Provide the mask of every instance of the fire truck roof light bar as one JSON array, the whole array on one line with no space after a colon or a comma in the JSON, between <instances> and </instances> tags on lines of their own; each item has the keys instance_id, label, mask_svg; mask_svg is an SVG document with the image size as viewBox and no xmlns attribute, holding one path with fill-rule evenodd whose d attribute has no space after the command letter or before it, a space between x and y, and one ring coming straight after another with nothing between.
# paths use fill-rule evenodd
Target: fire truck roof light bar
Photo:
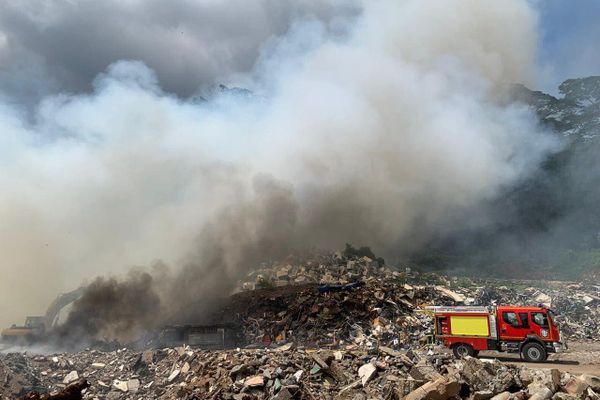
<instances>
[{"instance_id":1,"label":"fire truck roof light bar","mask_svg":"<svg viewBox=\"0 0 600 400\"><path fill-rule=\"evenodd\" d=\"M453 312L460 313L490 313L491 311L490 307L480 306L428 306L424 308L438 313L449 313Z\"/></svg>"}]
</instances>

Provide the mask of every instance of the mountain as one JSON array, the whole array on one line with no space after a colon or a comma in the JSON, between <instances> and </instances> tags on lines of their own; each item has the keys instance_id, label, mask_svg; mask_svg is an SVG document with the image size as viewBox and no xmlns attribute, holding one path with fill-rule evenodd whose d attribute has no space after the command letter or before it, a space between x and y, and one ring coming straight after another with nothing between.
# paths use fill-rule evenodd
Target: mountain
<instances>
[{"instance_id":1,"label":"mountain","mask_svg":"<svg viewBox=\"0 0 600 400\"><path fill-rule=\"evenodd\" d=\"M514 187L509 188L486 207L493 223L477 229L458 229L452 235L432 240L427 247L413 254L409 259L417 268L452 271L459 273L534 278L570 278L600 273L600 76L565 80L559 87L560 98L530 89L518 84L511 90L515 100L529 106L537 115L541 124L563 139L564 145L561 151L550 156L538 173Z\"/></svg>"},{"instance_id":2,"label":"mountain","mask_svg":"<svg viewBox=\"0 0 600 400\"><path fill-rule=\"evenodd\" d=\"M558 98L542 92L529 90L525 86L517 85L515 92L515 98L531 106L536 112L543 123L549 125L552 129L574 141L586 141L595 140L600 134L600 76L593 76L589 77L565 80L559 87L559 93L564 97Z\"/></svg>"}]
</instances>

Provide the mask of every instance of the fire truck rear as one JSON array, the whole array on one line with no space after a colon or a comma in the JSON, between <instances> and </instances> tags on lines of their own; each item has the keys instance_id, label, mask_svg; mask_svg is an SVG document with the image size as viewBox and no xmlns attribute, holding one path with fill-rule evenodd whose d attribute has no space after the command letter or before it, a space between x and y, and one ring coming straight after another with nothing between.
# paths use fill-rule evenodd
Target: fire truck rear
<instances>
[{"instance_id":1,"label":"fire truck rear","mask_svg":"<svg viewBox=\"0 0 600 400\"><path fill-rule=\"evenodd\" d=\"M482 350L492 350L504 352L518 353L522 359L532 362L541 362L545 361L549 353L561 352L566 349L566 343L562 340L560 331L553 319L553 314L551 310L545 307L500 306L496 307L481 307L459 306L453 307L435 306L427 308L434 313L435 323L435 334L437 339L453 350L454 355L459 358L467 356L476 356Z\"/></svg>"}]
</instances>

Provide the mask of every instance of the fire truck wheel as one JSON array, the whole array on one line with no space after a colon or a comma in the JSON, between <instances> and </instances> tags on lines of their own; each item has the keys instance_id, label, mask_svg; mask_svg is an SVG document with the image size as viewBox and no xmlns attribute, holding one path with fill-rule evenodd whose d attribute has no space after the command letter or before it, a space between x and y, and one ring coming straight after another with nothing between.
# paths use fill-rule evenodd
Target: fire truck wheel
<instances>
[{"instance_id":1,"label":"fire truck wheel","mask_svg":"<svg viewBox=\"0 0 600 400\"><path fill-rule=\"evenodd\" d=\"M468 344L464 343L458 343L454 345L452 349L454 354L456 358L463 358L467 356L474 356L474 350L472 346Z\"/></svg>"},{"instance_id":2,"label":"fire truck wheel","mask_svg":"<svg viewBox=\"0 0 600 400\"><path fill-rule=\"evenodd\" d=\"M539 343L531 342L524 345L522 349L521 356L523 359L529 362L542 362L546 360L547 356L546 350Z\"/></svg>"}]
</instances>

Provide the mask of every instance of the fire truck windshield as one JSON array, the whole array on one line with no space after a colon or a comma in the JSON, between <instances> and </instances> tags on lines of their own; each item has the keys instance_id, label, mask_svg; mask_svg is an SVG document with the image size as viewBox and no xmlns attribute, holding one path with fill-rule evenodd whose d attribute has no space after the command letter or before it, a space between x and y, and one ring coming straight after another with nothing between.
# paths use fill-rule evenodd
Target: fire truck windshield
<instances>
[{"instance_id":1,"label":"fire truck windshield","mask_svg":"<svg viewBox=\"0 0 600 400\"><path fill-rule=\"evenodd\" d=\"M539 312L533 312L532 314L531 312L533 322L537 324L539 326L543 328L548 328L548 318L546 314L547 313Z\"/></svg>"}]
</instances>

